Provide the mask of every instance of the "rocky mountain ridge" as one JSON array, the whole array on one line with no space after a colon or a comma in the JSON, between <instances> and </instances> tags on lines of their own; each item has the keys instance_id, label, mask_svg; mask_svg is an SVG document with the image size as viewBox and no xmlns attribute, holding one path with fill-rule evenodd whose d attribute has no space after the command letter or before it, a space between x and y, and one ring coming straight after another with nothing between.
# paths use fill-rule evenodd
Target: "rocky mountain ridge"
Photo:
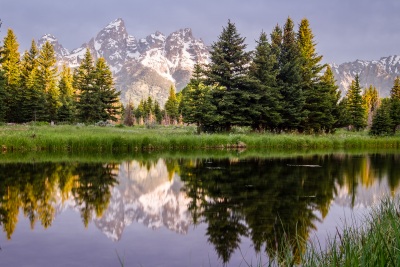
<instances>
[{"instance_id":1,"label":"rocky mountain ridge","mask_svg":"<svg viewBox=\"0 0 400 267\"><path fill-rule=\"evenodd\" d=\"M387 57L382 57L381 59L368 61L364 60L358 60L351 62L347 62L339 65L333 64L331 66L335 76L335 78L343 96L345 95L356 75L358 74L360 79L360 84L364 89L372 85L376 87L381 97L388 97L390 94L390 90L393 86L394 79L400 75L400 56L389 56Z\"/></svg>"},{"instance_id":2,"label":"rocky mountain ridge","mask_svg":"<svg viewBox=\"0 0 400 267\"><path fill-rule=\"evenodd\" d=\"M172 84L178 92L189 82L194 63L207 63L209 59L209 50L202 40L194 37L191 29L187 28L176 31L167 36L158 31L141 39L137 39L133 36L129 35L122 19L116 19L104 28L94 37L80 47L68 52L53 35L46 34L38 41L39 47L48 41L54 46L57 59L60 65L65 64L73 68L78 67L87 49L91 51L94 58L104 57L114 75L117 90L121 91L121 99L124 104L131 101L136 105L142 99L152 96L163 105L168 97L169 89Z\"/></svg>"}]
</instances>

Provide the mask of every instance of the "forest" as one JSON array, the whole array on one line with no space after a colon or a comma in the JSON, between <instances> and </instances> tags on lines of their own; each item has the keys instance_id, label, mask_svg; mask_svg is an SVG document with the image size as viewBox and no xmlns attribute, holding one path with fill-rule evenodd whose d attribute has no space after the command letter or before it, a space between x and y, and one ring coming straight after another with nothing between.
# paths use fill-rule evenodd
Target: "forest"
<instances>
[{"instance_id":1,"label":"forest","mask_svg":"<svg viewBox=\"0 0 400 267\"><path fill-rule=\"evenodd\" d=\"M229 21L210 48L210 61L208 65L195 65L190 83L178 94L171 84L168 100L163 107L154 98L142 99L136 108L131 102L123 106L119 99L120 92L116 90L112 73L105 60L101 58L95 61L88 48L78 68L72 70L67 66L58 64L53 46L48 42L39 48L33 40L29 50L20 55L18 41L13 31L9 28L0 49L0 123L51 122L58 124L113 122L129 126L138 125L154 126L158 124L196 124L198 133L229 132L234 127L246 127L254 132L291 133L295 132L311 134L332 133L340 127L355 131L367 130L374 135L394 135L400 123L400 79L396 78L389 98L381 99L376 88L372 84L367 88L361 88L357 75L345 95L341 95L329 65L321 63L323 56L316 53L316 42L307 18L302 19L296 32L294 21L289 17L283 27L276 25L270 34L261 32L254 51L248 51L245 38L241 36L233 22Z\"/></svg>"}]
</instances>

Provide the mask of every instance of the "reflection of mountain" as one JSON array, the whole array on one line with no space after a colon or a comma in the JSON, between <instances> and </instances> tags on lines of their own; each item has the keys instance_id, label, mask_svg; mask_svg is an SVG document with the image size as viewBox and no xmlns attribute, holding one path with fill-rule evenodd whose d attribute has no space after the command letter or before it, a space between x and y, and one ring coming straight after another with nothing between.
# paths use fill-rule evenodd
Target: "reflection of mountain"
<instances>
[{"instance_id":1,"label":"reflection of mountain","mask_svg":"<svg viewBox=\"0 0 400 267\"><path fill-rule=\"evenodd\" d=\"M144 166L135 161L122 164L119 171L119 185L112 190L112 196L108 208L103 214L101 218L95 219L95 224L111 239L115 241L120 239L123 231L125 227L135 222L141 223L150 228L156 229L163 226L178 233L186 233L191 222L189 212L187 211L188 199L180 190L182 185L178 177L175 177L169 182L167 169L163 160L159 160L151 166Z\"/></svg>"},{"instance_id":2,"label":"reflection of mountain","mask_svg":"<svg viewBox=\"0 0 400 267\"><path fill-rule=\"evenodd\" d=\"M337 185L337 194L335 197L334 202L338 205L343 207L360 208L370 207L371 206L379 203L379 202L383 197L391 195L391 190L386 179L381 181L375 180L375 182L368 187L364 187L366 186L358 183L353 191L347 186L341 186Z\"/></svg>"}]
</instances>

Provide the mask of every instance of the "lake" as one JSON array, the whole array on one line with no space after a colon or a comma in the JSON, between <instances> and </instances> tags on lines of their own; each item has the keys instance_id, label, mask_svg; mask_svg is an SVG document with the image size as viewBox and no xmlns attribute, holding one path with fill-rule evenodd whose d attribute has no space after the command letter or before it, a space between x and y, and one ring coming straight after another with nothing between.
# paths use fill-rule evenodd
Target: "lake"
<instances>
[{"instance_id":1,"label":"lake","mask_svg":"<svg viewBox=\"0 0 400 267\"><path fill-rule=\"evenodd\" d=\"M0 224L3 231L0 236L0 266L212 266L245 266L268 262L268 255L274 255L284 237L290 240L296 240L295 235L303 240L313 240L323 247L328 236L334 236L341 228L345 221L352 223L359 221L371 205L378 204L382 197L392 197L398 192L400 177L400 155L388 152L372 153L364 152L354 153L336 152L327 154L311 153L305 155L287 154L242 157L240 153L214 157L178 156L171 157L154 155L122 160L26 160L4 160L0 165ZM293 248L293 252L303 251L305 244L299 242Z\"/></svg>"}]
</instances>

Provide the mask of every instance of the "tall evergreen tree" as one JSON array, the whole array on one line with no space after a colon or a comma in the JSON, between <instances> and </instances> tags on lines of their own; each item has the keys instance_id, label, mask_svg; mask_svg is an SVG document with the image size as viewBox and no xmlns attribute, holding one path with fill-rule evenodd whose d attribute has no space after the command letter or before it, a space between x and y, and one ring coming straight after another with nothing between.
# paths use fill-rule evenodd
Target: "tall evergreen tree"
<instances>
[{"instance_id":1,"label":"tall evergreen tree","mask_svg":"<svg viewBox=\"0 0 400 267\"><path fill-rule=\"evenodd\" d=\"M44 92L40 89L39 72L39 61L38 63L39 50L34 40L32 40L31 46L30 50L25 52L22 59L21 64L21 85L23 92L21 99L21 103L20 107L22 119L22 122L32 121L36 121L38 119L43 118L45 113L47 112L44 103L46 103L45 98Z\"/></svg>"},{"instance_id":2,"label":"tall evergreen tree","mask_svg":"<svg viewBox=\"0 0 400 267\"><path fill-rule=\"evenodd\" d=\"M246 47L245 40L237 31L235 24L228 20L228 25L224 28L217 42L213 43L211 47L210 56L211 61L208 67L206 83L219 89L213 91L213 95L214 103L217 107L217 113L221 119L219 123L222 130L230 130L231 126L246 123L243 108L247 109L247 102L243 101L247 96L243 89L247 73L250 60L250 53L245 51Z\"/></svg>"},{"instance_id":3,"label":"tall evergreen tree","mask_svg":"<svg viewBox=\"0 0 400 267\"><path fill-rule=\"evenodd\" d=\"M253 87L256 91L255 96L250 100L254 102L249 106L252 110L252 129L267 129L272 130L278 127L282 120L280 113L281 109L280 103L281 97L277 84L278 69L276 68L277 62L277 56L273 53L271 45L267 39L267 35L263 32L262 32L258 41L250 67L249 76L254 82Z\"/></svg>"},{"instance_id":4,"label":"tall evergreen tree","mask_svg":"<svg viewBox=\"0 0 400 267\"><path fill-rule=\"evenodd\" d=\"M307 114L304 108L305 102L305 96L302 87L301 65L302 61L299 45L296 39L296 35L294 31L294 25L292 20L288 18L284 26L282 42L280 49L279 68L278 81L280 85L280 92L283 97L282 108L282 115L283 119L282 128L288 130L299 130L301 125L306 118Z\"/></svg>"},{"instance_id":5,"label":"tall evergreen tree","mask_svg":"<svg viewBox=\"0 0 400 267\"><path fill-rule=\"evenodd\" d=\"M361 88L359 82L359 77L360 76L356 75L355 80L353 80L351 85L347 93L347 107L350 121L349 122L352 127L357 131L361 130L366 126L365 111L363 104L363 100L361 94Z\"/></svg>"},{"instance_id":6,"label":"tall evergreen tree","mask_svg":"<svg viewBox=\"0 0 400 267\"><path fill-rule=\"evenodd\" d=\"M320 79L320 82L313 85L309 88L308 101L305 105L308 111L307 122L305 127L306 131L318 133L323 132L333 132L338 119L338 102L340 97L340 93L337 86L336 86L334 77L331 68L328 66L324 74Z\"/></svg>"},{"instance_id":7,"label":"tall evergreen tree","mask_svg":"<svg viewBox=\"0 0 400 267\"><path fill-rule=\"evenodd\" d=\"M61 105L59 98L60 93L57 84L57 75L56 58L54 49L52 43L46 42L41 49L39 55L38 59L39 69L39 78L41 90L45 94L46 102L45 106L48 112L46 118L42 119L47 119L53 121L57 121L57 115L58 109Z\"/></svg>"},{"instance_id":8,"label":"tall evergreen tree","mask_svg":"<svg viewBox=\"0 0 400 267\"><path fill-rule=\"evenodd\" d=\"M390 108L390 112L393 128L393 133L395 133L397 128L400 124L400 77L396 77L394 81L393 87L391 88L390 95L390 103L391 101Z\"/></svg>"},{"instance_id":9,"label":"tall evergreen tree","mask_svg":"<svg viewBox=\"0 0 400 267\"><path fill-rule=\"evenodd\" d=\"M366 113L365 115L368 128L372 125L372 121L374 114L379 106L380 104L380 99L379 94L375 86L370 85L366 90L365 88L363 95L362 94L364 109Z\"/></svg>"},{"instance_id":10,"label":"tall evergreen tree","mask_svg":"<svg viewBox=\"0 0 400 267\"><path fill-rule=\"evenodd\" d=\"M4 86L5 106L5 117L7 121L12 122L19 122L20 116L19 111L19 107L21 94L20 85L21 80L20 59L20 54L18 51L19 45L16 37L13 31L9 29L4 39L0 58L0 62Z\"/></svg>"},{"instance_id":11,"label":"tall evergreen tree","mask_svg":"<svg viewBox=\"0 0 400 267\"><path fill-rule=\"evenodd\" d=\"M205 85L200 81L199 83L199 77L193 76L190 82L187 86L184 91L182 102L184 103L182 111L183 117L184 122L188 123L192 123L196 124L197 128L197 132L200 133L203 131L213 131L215 126L214 124L216 120L216 106L212 104L211 87Z\"/></svg>"},{"instance_id":12,"label":"tall evergreen tree","mask_svg":"<svg viewBox=\"0 0 400 267\"><path fill-rule=\"evenodd\" d=\"M315 46L314 36L310 27L309 22L306 18L302 19L300 24L298 33L297 38L299 45L300 52L302 59L301 69L301 73L303 85L303 90L307 90L311 88L317 81L318 83L319 75L325 66L320 64L322 56L317 54Z\"/></svg>"},{"instance_id":13,"label":"tall evergreen tree","mask_svg":"<svg viewBox=\"0 0 400 267\"><path fill-rule=\"evenodd\" d=\"M320 131L322 130L321 126L325 124L325 120L327 115L323 114L322 110L316 107L320 105L321 102L329 102L329 95L327 92L330 90L325 85L319 84L320 76L324 66L320 64L322 56L317 54L315 46L314 36L310 27L308 20L304 18L301 21L297 35L297 39L299 46L301 57L300 61L301 63L301 85L305 98L305 104L304 109L308 117L303 122L302 128L307 131ZM316 103L317 100L320 103Z\"/></svg>"},{"instance_id":14,"label":"tall evergreen tree","mask_svg":"<svg viewBox=\"0 0 400 267\"><path fill-rule=\"evenodd\" d=\"M384 100L383 98L381 105L377 108L375 113L373 115L372 123L371 128L369 133L372 135L389 135L393 134L393 123L390 112L391 112L391 103L390 99L385 98Z\"/></svg>"},{"instance_id":15,"label":"tall evergreen tree","mask_svg":"<svg viewBox=\"0 0 400 267\"><path fill-rule=\"evenodd\" d=\"M71 70L67 65L63 65L62 70L60 74L60 78L58 83L58 87L60 91L60 99L61 105L58 111L57 118L58 116L58 121L73 122L75 119L76 112L75 97L75 91L73 87L73 76Z\"/></svg>"},{"instance_id":16,"label":"tall evergreen tree","mask_svg":"<svg viewBox=\"0 0 400 267\"><path fill-rule=\"evenodd\" d=\"M121 111L121 105L119 99L120 92L116 91L113 80L112 74L104 58L99 58L96 63L94 73L94 78L95 82L94 87L94 98L99 101L99 102L94 105L97 106L98 112L98 119L104 121L108 120L117 121Z\"/></svg>"},{"instance_id":17,"label":"tall evergreen tree","mask_svg":"<svg viewBox=\"0 0 400 267\"><path fill-rule=\"evenodd\" d=\"M92 56L89 49L87 49L83 59L80 64L78 68L74 70L73 83L73 87L77 90L78 98L76 103L78 120L86 123L91 122L95 122L98 118L98 106L96 106L98 102L95 95L95 89L94 64Z\"/></svg>"}]
</instances>

